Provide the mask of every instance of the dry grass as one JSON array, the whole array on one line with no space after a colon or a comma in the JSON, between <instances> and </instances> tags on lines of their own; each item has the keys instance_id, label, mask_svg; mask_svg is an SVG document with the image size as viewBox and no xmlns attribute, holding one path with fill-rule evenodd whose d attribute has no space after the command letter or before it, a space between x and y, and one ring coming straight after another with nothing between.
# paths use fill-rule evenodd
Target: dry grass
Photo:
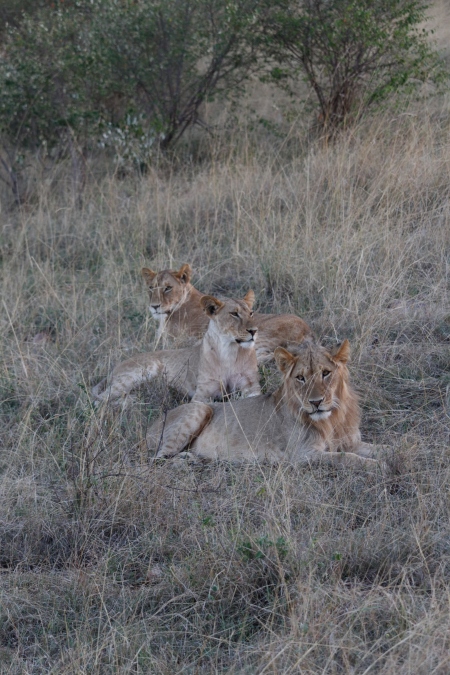
<instances>
[{"instance_id":1,"label":"dry grass","mask_svg":"<svg viewBox=\"0 0 450 675\"><path fill-rule=\"evenodd\" d=\"M35 198L19 212L3 210L1 238L2 307L1 311L0 600L0 672L5 673L268 673L442 675L449 672L450 630L449 418L448 414L450 317L449 294L450 208L449 108L445 101L438 110L414 107L409 114L379 116L330 147L305 142L303 131L282 142L240 134L234 147L218 139L193 162L185 158L174 166L159 165L142 178L110 176L92 166L81 209L77 207L69 172L64 167L39 182ZM144 262L156 268L192 262L200 290L235 295L253 287L261 310L297 312L327 341L349 337L353 345L352 375L363 399L363 438L388 445L388 473L259 466L181 466L148 464L144 442L147 425L163 400L169 405L177 401L165 387L141 391L136 406L122 415L93 409L88 391L115 361L153 344L154 333L139 272Z\"/></svg>"}]
</instances>

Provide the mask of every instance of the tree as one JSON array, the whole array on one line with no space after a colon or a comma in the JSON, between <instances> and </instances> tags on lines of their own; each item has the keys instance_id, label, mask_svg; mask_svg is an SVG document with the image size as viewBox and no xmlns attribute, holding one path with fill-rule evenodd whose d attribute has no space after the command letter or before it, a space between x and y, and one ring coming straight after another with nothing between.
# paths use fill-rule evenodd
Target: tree
<instances>
[{"instance_id":1,"label":"tree","mask_svg":"<svg viewBox=\"0 0 450 675\"><path fill-rule=\"evenodd\" d=\"M116 2L105 2L94 29L94 41L98 48L98 62L102 63L106 74L105 79L119 96L135 111L141 111L159 139L159 145L164 149L173 144L182 136L186 129L199 121L199 110L203 102L210 97L236 90L240 86L256 63L256 48L247 38L256 22L259 0L237 0L231 3L220 0L142 0L134 4L127 3L119 9Z\"/></svg>"},{"instance_id":2,"label":"tree","mask_svg":"<svg viewBox=\"0 0 450 675\"><path fill-rule=\"evenodd\" d=\"M105 129L130 127L130 119L137 134L146 134L164 149L175 143L189 127L199 121L199 107L209 97L229 92L239 87L256 63L256 47L248 38L258 15L259 0L237 0L227 3L221 0L107 0L79 0L66 6L45 9L25 17L19 25L8 30L4 60L0 67L0 125L9 137L29 146L57 144L67 132L78 137L95 139Z\"/></svg>"},{"instance_id":3,"label":"tree","mask_svg":"<svg viewBox=\"0 0 450 675\"><path fill-rule=\"evenodd\" d=\"M289 77L302 76L313 90L317 100L322 124L328 130L342 126L350 117L355 117L370 106L402 88L411 89L433 75L442 75L438 60L430 47L429 34L423 26L428 4L422 0L275 0L265 22L260 43L277 65L272 71L273 77L281 83Z\"/></svg>"}]
</instances>

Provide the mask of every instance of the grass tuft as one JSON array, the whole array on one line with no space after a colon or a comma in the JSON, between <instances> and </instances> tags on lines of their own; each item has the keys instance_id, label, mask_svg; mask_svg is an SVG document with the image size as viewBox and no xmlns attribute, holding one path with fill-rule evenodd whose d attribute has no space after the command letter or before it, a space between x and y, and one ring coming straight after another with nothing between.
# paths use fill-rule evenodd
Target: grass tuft
<instances>
[{"instance_id":1,"label":"grass tuft","mask_svg":"<svg viewBox=\"0 0 450 675\"><path fill-rule=\"evenodd\" d=\"M155 166L144 176L116 176L92 164L81 206L74 203L69 180L61 168L27 207L6 213L0 236L2 290L0 356L3 367L0 379L0 671L7 673L272 673L443 674L448 672L450 555L449 494L449 342L450 158L448 152L448 105L437 114L424 108L411 115L377 117L328 147L293 136L275 151L267 138L241 137L235 148L216 139L197 165L181 160L174 168ZM89 391L118 361L155 345L155 327L148 315L140 267L174 267L188 261L194 265L194 284L204 292L240 295L253 287L261 311L299 313L326 343L349 337L353 350L351 372L363 406L363 438L387 446L386 472L297 467L149 462L145 442L146 428L161 409L182 402L163 382L139 390L131 408L117 412L94 407ZM266 391L275 388L278 375L267 365L261 372Z\"/></svg>"}]
</instances>

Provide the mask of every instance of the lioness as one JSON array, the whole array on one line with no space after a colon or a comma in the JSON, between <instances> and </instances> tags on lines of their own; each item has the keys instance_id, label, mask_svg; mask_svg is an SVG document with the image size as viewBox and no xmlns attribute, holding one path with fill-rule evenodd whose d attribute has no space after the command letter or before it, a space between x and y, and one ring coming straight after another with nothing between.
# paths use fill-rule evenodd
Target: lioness
<instances>
[{"instance_id":1,"label":"lioness","mask_svg":"<svg viewBox=\"0 0 450 675\"><path fill-rule=\"evenodd\" d=\"M178 271L164 270L157 273L147 268L142 268L142 274L147 284L150 300L150 311L153 317L159 321L157 336L158 341L165 333L174 337L184 333L195 336L201 337L208 328L208 318L203 311L201 300L203 296L190 282L192 271L190 265L184 264ZM313 338L313 333L307 324L297 316L289 314L280 315L259 313L255 312L253 318L255 324L258 329L258 338L256 346L256 353L259 364L272 359L275 348L279 346L288 347L299 344L306 338Z\"/></svg>"},{"instance_id":2,"label":"lioness","mask_svg":"<svg viewBox=\"0 0 450 675\"><path fill-rule=\"evenodd\" d=\"M149 353L138 354L115 367L108 381L104 379L92 389L93 397L99 401L107 401L116 406L134 388L162 374L166 374L170 385L197 401L204 401L240 391L243 396L255 396L260 394L255 348L255 340L257 329L253 321L252 307L254 302L254 292L249 290L243 300L229 299L222 301L211 296L202 296L200 303L209 323L208 328L200 344L184 349L163 350Z\"/></svg>"},{"instance_id":3,"label":"lioness","mask_svg":"<svg viewBox=\"0 0 450 675\"><path fill-rule=\"evenodd\" d=\"M203 311L203 307L200 302L204 294L200 293L190 282L192 271L190 265L184 263L178 271L170 270L164 270L157 273L147 268L142 268L142 274L148 287L150 303L149 308L153 318L159 322L157 334L157 341L165 333L174 337L184 333L202 338L209 325L209 316Z\"/></svg>"},{"instance_id":4,"label":"lioness","mask_svg":"<svg viewBox=\"0 0 450 675\"><path fill-rule=\"evenodd\" d=\"M276 362L283 376L283 382L280 388L272 394L233 402L206 404L198 402L183 405L169 412L165 420L156 422L149 430L147 440L149 450L157 457L172 457L186 451L199 458L239 460L264 460L275 462L285 459L295 462L308 462L321 459L329 463L375 462L373 447L362 442L359 429L360 413L356 395L350 387L347 364L350 350L349 343L346 339L339 348L329 351L313 342L305 341L295 354L278 347L275 352Z\"/></svg>"}]
</instances>

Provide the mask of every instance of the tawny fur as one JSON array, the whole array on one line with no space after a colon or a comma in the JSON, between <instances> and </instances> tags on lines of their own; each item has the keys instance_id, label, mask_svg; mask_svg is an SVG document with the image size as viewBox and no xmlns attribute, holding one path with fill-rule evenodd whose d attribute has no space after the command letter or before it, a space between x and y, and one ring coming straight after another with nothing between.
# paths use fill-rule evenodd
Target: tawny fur
<instances>
[{"instance_id":1,"label":"tawny fur","mask_svg":"<svg viewBox=\"0 0 450 675\"><path fill-rule=\"evenodd\" d=\"M195 457L208 459L249 460L276 462L284 460L307 463L320 460L331 463L375 463L375 448L361 441L359 426L360 416L357 398L349 383L348 363L349 345L346 340L339 349L331 352L312 342L304 342L294 354L280 347L275 352L276 362L283 375L283 382L280 388L272 394L233 402L209 404L201 403L183 405L169 412L165 420L157 422L149 430L147 440L150 453L159 457L172 457L187 450Z\"/></svg>"},{"instance_id":2,"label":"tawny fur","mask_svg":"<svg viewBox=\"0 0 450 675\"><path fill-rule=\"evenodd\" d=\"M144 267L142 273L148 287L150 302L150 310L154 318L159 321L159 326L157 336L158 341L166 335L175 337L182 335L202 336L208 327L208 319L202 309L201 300L203 296L190 282L192 271L190 265L184 264L178 271L164 270L157 273ZM302 319L294 315L288 314L279 315L259 313L255 312L253 318L258 330L258 340L256 346L256 353L259 364L272 359L274 351L279 345L288 348L299 344L306 338L313 339L312 330Z\"/></svg>"},{"instance_id":3,"label":"tawny fur","mask_svg":"<svg viewBox=\"0 0 450 675\"><path fill-rule=\"evenodd\" d=\"M190 282L192 271L190 265L184 264L178 271L172 270L164 270L157 273L147 268L142 268L142 274L147 285L149 296L149 310L155 320L159 322L157 334L157 341L166 336L177 337L185 334L201 339L209 326L209 318L205 313L201 304L201 299L204 295L197 290Z\"/></svg>"},{"instance_id":4,"label":"tawny fur","mask_svg":"<svg viewBox=\"0 0 450 675\"><path fill-rule=\"evenodd\" d=\"M230 299L222 301L210 296L203 296L201 302L205 314L208 318L209 326L200 344L184 349L163 350L149 353L138 354L115 367L108 381L103 379L92 391L93 397L98 401L107 401L114 406L123 403L128 395L134 388L159 376L165 375L169 384L187 396L199 401L221 398L226 395L239 392L244 396L255 396L260 394L255 347L256 328L253 322L252 306L254 301L254 291L249 291L243 300Z\"/></svg>"}]
</instances>

